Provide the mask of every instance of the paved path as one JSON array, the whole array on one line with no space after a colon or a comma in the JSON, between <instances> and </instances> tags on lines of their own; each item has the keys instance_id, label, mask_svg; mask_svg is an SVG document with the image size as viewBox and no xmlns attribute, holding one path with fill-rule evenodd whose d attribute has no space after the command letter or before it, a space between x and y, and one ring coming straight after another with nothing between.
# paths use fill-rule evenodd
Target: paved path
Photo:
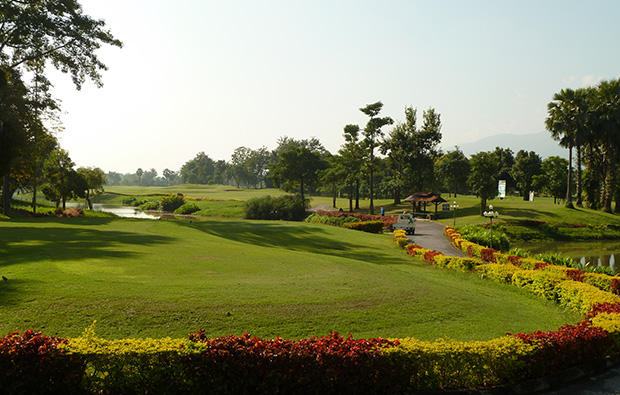
<instances>
[{"instance_id":1,"label":"paved path","mask_svg":"<svg viewBox=\"0 0 620 395\"><path fill-rule=\"evenodd\" d=\"M444 234L444 225L426 220L421 220L417 219L416 224L415 235L407 235L408 239L424 248L437 251L449 256L466 257L468 256L453 246Z\"/></svg>"}]
</instances>

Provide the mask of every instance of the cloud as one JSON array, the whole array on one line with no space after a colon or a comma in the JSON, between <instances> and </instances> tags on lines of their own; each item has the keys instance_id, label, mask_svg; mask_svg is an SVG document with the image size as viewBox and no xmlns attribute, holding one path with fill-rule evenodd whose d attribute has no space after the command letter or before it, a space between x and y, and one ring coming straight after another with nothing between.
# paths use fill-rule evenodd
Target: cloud
<instances>
[{"instance_id":1,"label":"cloud","mask_svg":"<svg viewBox=\"0 0 620 395\"><path fill-rule=\"evenodd\" d=\"M583 87L595 86L596 85L603 80L602 79L601 77L596 77L593 75L586 75L581 78L582 86Z\"/></svg>"}]
</instances>

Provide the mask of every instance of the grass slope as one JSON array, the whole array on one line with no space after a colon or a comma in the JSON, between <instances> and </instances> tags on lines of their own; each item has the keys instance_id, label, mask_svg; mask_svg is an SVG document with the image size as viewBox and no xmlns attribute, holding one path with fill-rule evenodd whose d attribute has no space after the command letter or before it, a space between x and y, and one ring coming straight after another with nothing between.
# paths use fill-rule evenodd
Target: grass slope
<instances>
[{"instance_id":1,"label":"grass slope","mask_svg":"<svg viewBox=\"0 0 620 395\"><path fill-rule=\"evenodd\" d=\"M337 331L357 337L414 337L429 340L445 336L459 340L494 338L512 332L555 329L565 323L578 321L579 317L515 288L481 280L473 275L439 270L414 260L395 247L389 236L368 234L316 224L229 220L160 221L105 218L44 218L0 220L0 273L10 279L0 282L0 333L31 328L62 336L77 336L96 319L98 334L107 338L183 336L202 327L212 336L248 333L259 336L301 338Z\"/></svg>"}]
</instances>

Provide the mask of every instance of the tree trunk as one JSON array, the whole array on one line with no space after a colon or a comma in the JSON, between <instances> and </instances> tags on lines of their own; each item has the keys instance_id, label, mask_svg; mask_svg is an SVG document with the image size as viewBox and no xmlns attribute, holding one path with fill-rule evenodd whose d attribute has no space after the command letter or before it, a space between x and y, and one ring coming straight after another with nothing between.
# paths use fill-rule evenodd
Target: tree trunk
<instances>
[{"instance_id":1,"label":"tree trunk","mask_svg":"<svg viewBox=\"0 0 620 395\"><path fill-rule=\"evenodd\" d=\"M352 183L349 187L349 212L353 212L353 202L354 186Z\"/></svg>"},{"instance_id":2,"label":"tree trunk","mask_svg":"<svg viewBox=\"0 0 620 395\"><path fill-rule=\"evenodd\" d=\"M394 200L394 204L397 205L401 203L400 198L400 191L399 187L395 186L393 189Z\"/></svg>"},{"instance_id":3,"label":"tree trunk","mask_svg":"<svg viewBox=\"0 0 620 395\"><path fill-rule=\"evenodd\" d=\"M356 182L356 200L355 209L358 210L359 210L360 206L359 207L360 193L360 182L358 179Z\"/></svg>"},{"instance_id":4,"label":"tree trunk","mask_svg":"<svg viewBox=\"0 0 620 395\"><path fill-rule=\"evenodd\" d=\"M10 208L10 201L11 197L10 192L10 186L9 177L10 176L6 175L3 177L2 196L2 210L4 215L8 215Z\"/></svg>"},{"instance_id":5,"label":"tree trunk","mask_svg":"<svg viewBox=\"0 0 620 395\"><path fill-rule=\"evenodd\" d=\"M579 207L583 207L582 196L582 164L581 145L577 145L576 149L577 153L577 173L576 186L577 200L576 205Z\"/></svg>"},{"instance_id":6,"label":"tree trunk","mask_svg":"<svg viewBox=\"0 0 620 395\"><path fill-rule=\"evenodd\" d=\"M571 189L572 177L572 144L569 144L569 165L567 189L565 204L566 207L570 208L574 208L572 201L572 193Z\"/></svg>"},{"instance_id":7,"label":"tree trunk","mask_svg":"<svg viewBox=\"0 0 620 395\"><path fill-rule=\"evenodd\" d=\"M90 198L90 190L87 190L86 193L86 201L89 208L89 210L93 210L93 206L91 201Z\"/></svg>"},{"instance_id":8,"label":"tree trunk","mask_svg":"<svg viewBox=\"0 0 620 395\"><path fill-rule=\"evenodd\" d=\"M369 169L370 181L369 190L370 198L369 211L370 215L374 215L374 177L373 164L374 156L372 152L371 151L370 160L370 165Z\"/></svg>"},{"instance_id":9,"label":"tree trunk","mask_svg":"<svg viewBox=\"0 0 620 395\"><path fill-rule=\"evenodd\" d=\"M486 208L486 199L482 198L481 197L480 214L482 216Z\"/></svg>"}]
</instances>

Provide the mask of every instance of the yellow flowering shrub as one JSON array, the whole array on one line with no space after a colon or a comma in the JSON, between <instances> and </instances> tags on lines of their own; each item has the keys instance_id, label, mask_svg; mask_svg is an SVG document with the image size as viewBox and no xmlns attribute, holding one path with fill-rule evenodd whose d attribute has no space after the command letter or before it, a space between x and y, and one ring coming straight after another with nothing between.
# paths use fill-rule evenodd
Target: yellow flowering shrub
<instances>
[{"instance_id":1,"label":"yellow flowering shrub","mask_svg":"<svg viewBox=\"0 0 620 395\"><path fill-rule=\"evenodd\" d=\"M410 390L430 389L477 388L502 385L523 379L523 373L528 367L528 362L534 354L537 346L527 344L521 340L511 336L485 341L459 342L447 339L439 339L433 342L426 342L411 338L401 339L396 347L384 349L384 353L406 366L410 367Z\"/></svg>"},{"instance_id":2,"label":"yellow flowering shrub","mask_svg":"<svg viewBox=\"0 0 620 395\"><path fill-rule=\"evenodd\" d=\"M606 331L614 342L616 351L620 350L620 314L614 313L600 313L591 319L592 326L601 328Z\"/></svg>"},{"instance_id":3,"label":"yellow flowering shrub","mask_svg":"<svg viewBox=\"0 0 620 395\"><path fill-rule=\"evenodd\" d=\"M603 291L591 285L585 283L567 280L558 284L556 288L560 305L575 309L576 310L585 315L591 308L594 303L609 303L620 302L620 297L611 293Z\"/></svg>"},{"instance_id":4,"label":"yellow flowering shrub","mask_svg":"<svg viewBox=\"0 0 620 395\"><path fill-rule=\"evenodd\" d=\"M583 282L594 286L599 289L604 291L611 292L612 288L611 285L613 277L605 274L599 273L592 273L588 272L583 274Z\"/></svg>"},{"instance_id":5,"label":"yellow flowering shrub","mask_svg":"<svg viewBox=\"0 0 620 395\"><path fill-rule=\"evenodd\" d=\"M561 273L531 270L521 270L519 271L515 271L512 276L512 284L524 288L530 292L549 300L557 300L556 286L560 283L567 280L565 275Z\"/></svg>"},{"instance_id":6,"label":"yellow flowering shrub","mask_svg":"<svg viewBox=\"0 0 620 395\"><path fill-rule=\"evenodd\" d=\"M523 270L511 264L485 264L483 265L476 266L475 270L482 276L490 279L500 283L506 283L511 284L512 280L513 274Z\"/></svg>"}]
</instances>

